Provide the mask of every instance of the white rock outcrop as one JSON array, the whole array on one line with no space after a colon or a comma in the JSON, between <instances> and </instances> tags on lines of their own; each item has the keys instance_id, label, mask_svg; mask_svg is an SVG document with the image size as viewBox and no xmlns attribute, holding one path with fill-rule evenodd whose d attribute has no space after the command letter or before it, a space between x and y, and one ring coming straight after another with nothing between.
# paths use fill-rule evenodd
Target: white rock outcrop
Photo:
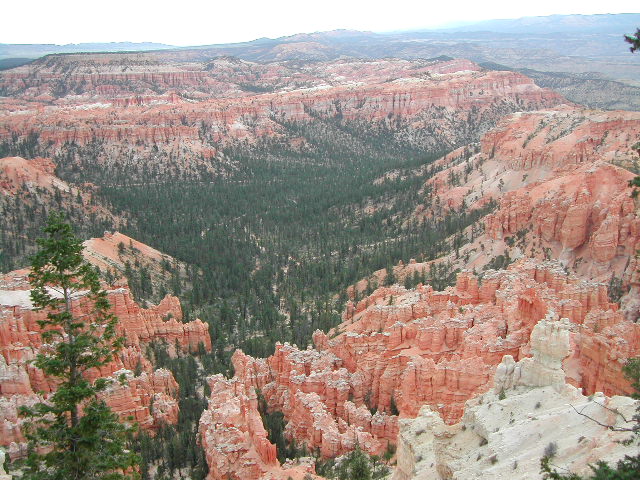
<instances>
[{"instance_id":1,"label":"white rock outcrop","mask_svg":"<svg viewBox=\"0 0 640 480\"><path fill-rule=\"evenodd\" d=\"M568 322L542 319L531 333L532 357L517 362L510 356L505 356L495 374L493 390L467 402L462 422L451 426L445 424L439 414L424 406L416 419L401 421L398 443L398 458L393 480L436 480L498 479L519 480L540 478L540 460L548 448L556 451L552 464L580 474L590 472L588 465L600 460L615 462L626 455L637 454L637 445L626 446L617 442L629 438L630 433L610 431L578 412L585 414L603 424L630 428L633 424L624 420L632 418L638 402L628 397L619 396L608 398L601 394L585 397L581 390L565 383L562 361L570 352Z\"/></svg>"}]
</instances>

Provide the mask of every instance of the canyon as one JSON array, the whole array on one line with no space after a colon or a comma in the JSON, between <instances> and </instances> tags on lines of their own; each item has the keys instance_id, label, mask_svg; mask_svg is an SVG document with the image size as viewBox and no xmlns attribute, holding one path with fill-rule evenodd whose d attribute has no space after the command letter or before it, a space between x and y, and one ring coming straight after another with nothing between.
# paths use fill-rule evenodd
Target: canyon
<instances>
[{"instance_id":1,"label":"canyon","mask_svg":"<svg viewBox=\"0 0 640 480\"><path fill-rule=\"evenodd\" d=\"M322 63L294 64L259 64L226 57L197 62L166 63L154 57L160 53L90 54L46 57L31 64L0 73L0 90L6 95L0 98L0 140L18 143L34 135L42 153L71 165L83 165L83 148L90 148L96 162L106 168L119 167L134 171L143 164L153 171L168 174L187 173L208 180L237 167L224 153L224 146L243 140L251 142L268 136L295 145L298 141L289 130L297 123L336 118L346 122L365 122L375 129L389 129L398 137L423 149L462 144L488 128L506 113L557 105L567 101L553 91L536 86L532 80L519 73L487 70L465 59L411 60L389 59L370 61L348 59Z\"/></svg>"},{"instance_id":2,"label":"canyon","mask_svg":"<svg viewBox=\"0 0 640 480\"><path fill-rule=\"evenodd\" d=\"M465 230L462 235L467 241L439 261L449 263L452 269L470 269L479 272L492 266L503 266L518 258L557 259L567 269L587 278L608 283L619 281L634 292L622 301L629 319L639 318L635 302L638 240L638 219L631 181L639 158L635 145L639 142L640 115L634 112L605 112L568 107L509 115L482 137L479 143L459 148L436 161L433 168L438 170L425 184L421 192L422 202L415 207L414 216L418 221L441 216L453 211L473 211L495 202L496 208L482 219L481 223ZM411 262L393 267L394 275L401 281L407 277L431 269L431 263ZM378 271L368 281L379 284L384 278L385 271ZM368 282L361 280L351 291L363 292ZM380 181L397 176L399 172L390 172ZM419 169L404 175L422 173Z\"/></svg>"},{"instance_id":3,"label":"canyon","mask_svg":"<svg viewBox=\"0 0 640 480\"><path fill-rule=\"evenodd\" d=\"M623 437L591 423L565 404L584 409L603 423L621 425L602 405L633 416L632 386L621 370L627 359L640 356L640 285L636 253L640 246L640 219L631 181L639 170L640 112L592 110L576 104L518 72L448 57L363 59L330 57L326 46L304 36L273 49L271 62L212 55L209 49L172 51L52 55L0 73L0 195L3 268L24 265L46 213L59 208L81 226L85 258L100 271L125 347L110 365L90 375L118 379L101 396L123 421L135 421L156 440L148 450L157 456L144 465L154 474L189 475L197 464L207 480L307 480L319 477L323 464L357 449L395 465L392 478L530 478L537 473L545 444L558 444L557 461L582 474L594 460L615 461L631 451L615 443ZM44 344L30 298L25 268L0 276L0 439L13 459L26 454L18 409L46 398L57 386L30 363ZM282 414L284 439L305 451L284 462L267 415ZM192 457L191 472L156 457L168 447ZM158 344L170 359L191 362L193 368L158 368ZM88 312L82 296L72 303L75 314ZM162 436L166 425L176 425L173 438ZM326 59L302 61L310 51ZM553 427L563 421L568 434Z\"/></svg>"},{"instance_id":4,"label":"canyon","mask_svg":"<svg viewBox=\"0 0 640 480\"><path fill-rule=\"evenodd\" d=\"M494 199L498 208L483 219L484 230L447 260L468 266L458 275L456 285L439 292L425 284L410 290L396 285L378 288L368 296L348 303L340 325L327 333L316 331L313 336L315 348L302 349L282 343L268 359L253 358L237 350L233 356L234 378L211 378L212 390L224 391L224 396L213 394L199 430L210 446L220 422L229 422L220 411L232 401L242 413L233 423L246 433L225 449L206 447L208 464L218 466L209 478L259 478L274 469L274 452L264 429L254 427L259 420L256 392L263 396L270 410L283 412L286 423L285 435L326 459L342 455L358 446L375 456L400 443L395 478L447 478L456 471L457 478L471 478L478 470L467 456L476 455L478 433L461 433L494 421L504 446L491 447L485 457L506 456L512 463L480 465L485 475L507 476L515 466L520 479L537 472L542 451L514 452L519 443L508 440L531 428L553 442L568 443L548 433L555 419L574 411L559 408L568 401L594 411L587 394L610 405L624 405L629 417L634 405L626 396L633 392L621 369L625 360L640 354L640 329L636 323L637 271L635 255L640 234L637 211L629 182L635 176L627 170L637 158L630 146L637 142L640 117L637 113L587 111L570 107L508 116L483 137L479 145L461 148L434 163L443 168L424 185L425 204L413 213L419 218L440 215L447 209L478 208ZM571 430L590 432L592 438L561 459L580 472L596 458L619 459L626 450L612 449L614 437L598 440L600 427L575 413ZM487 411L494 404L524 416L523 406L548 400L553 413L539 412L546 420L536 423L532 413L512 427L502 415L486 421ZM629 288L620 305L610 301L606 284L617 274ZM395 277L400 279L430 266L413 261L393 267ZM491 260L508 253L515 262L498 270L488 269ZM503 379L505 368L513 375L514 369L527 378L518 381ZM507 403L497 398L517 387L521 390ZM555 335L561 335L559 353L539 353L556 345ZM469 453L439 454L446 448L457 450L466 445ZM537 364L555 356L546 370ZM384 270L373 276L382 284ZM364 291L364 281L350 291ZM460 460L448 466L447 455ZM612 423L602 408L604 423ZM415 431L430 432L423 439Z\"/></svg>"},{"instance_id":5,"label":"canyon","mask_svg":"<svg viewBox=\"0 0 640 480\"><path fill-rule=\"evenodd\" d=\"M447 424L455 424L464 416L466 403L492 388L494 375L505 357L523 361L537 354L532 332L548 323L563 321L567 347L555 370L566 372L566 382L588 394L612 395L632 393L631 387L620 371L623 360L640 354L640 327L629 321L608 298L605 286L567 274L558 263L522 260L501 271L487 271L481 281L469 272L459 274L456 286L439 293L426 284L410 291L398 286L379 288L370 296L348 306L341 325L327 334L318 331L314 335L315 349L302 350L287 344L277 346L275 354L267 359L254 359L237 350L233 358L235 376L230 381L219 378L211 379L223 396L211 395L207 417L203 416L200 427L204 439L216 432L216 415L233 399L245 413L238 428L250 434L236 438L236 448L207 448L209 465L226 465L227 470L210 474L211 480L240 470L243 478L260 478L267 465L273 465L273 453L265 446L266 432L251 425L257 421L255 390L260 391L271 409L282 411L287 421L286 434L326 459L343 454L357 445L372 454L381 455L398 436L399 419L416 417L427 404ZM255 471L235 469L246 460L242 456L233 464L238 452L260 452L251 463Z\"/></svg>"}]
</instances>

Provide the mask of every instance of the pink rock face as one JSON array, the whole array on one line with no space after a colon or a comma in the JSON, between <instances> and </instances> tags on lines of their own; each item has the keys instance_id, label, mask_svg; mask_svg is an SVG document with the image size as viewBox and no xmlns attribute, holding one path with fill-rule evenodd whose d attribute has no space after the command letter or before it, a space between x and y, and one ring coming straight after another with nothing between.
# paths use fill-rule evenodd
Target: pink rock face
<instances>
[{"instance_id":1,"label":"pink rock face","mask_svg":"<svg viewBox=\"0 0 640 480\"><path fill-rule=\"evenodd\" d=\"M379 289L344 312L343 323L328 335L318 331L314 335L315 349L300 350L287 344L277 346L275 354L267 359L254 359L237 350L233 357L235 376L220 393L211 397L209 408L211 417L230 403L253 395L254 389L260 389L270 408L283 412L287 421L286 434L326 457L339 455L353 448L355 442L372 454L381 454L389 442L396 442L399 416L391 414L396 406L400 417L414 417L425 403L441 413L446 422L455 423L461 418L466 401L491 388L496 367L507 354L518 360L531 356L530 336L533 328L541 320L567 319L571 348L563 365L568 381L590 393L601 391L607 395L628 394L633 390L620 372L623 360L640 354L640 325L627 320L608 299L606 287L566 273L557 263L522 260L501 271L487 271L481 281L470 273L460 273L456 286L439 293L425 285L409 291L397 286ZM210 462L241 465L236 458L209 443L206 451Z\"/></svg>"},{"instance_id":2,"label":"pink rock face","mask_svg":"<svg viewBox=\"0 0 640 480\"><path fill-rule=\"evenodd\" d=\"M635 176L627 170L602 162L580 166L570 173L559 173L551 180L528 186L508 193L500 201L498 210L485 219L487 235L495 239L502 239L527 228L550 245L559 247L563 250L575 252L575 257L589 262L610 263L617 255L634 253L639 242L640 222L636 213L628 182Z\"/></svg>"},{"instance_id":3,"label":"pink rock face","mask_svg":"<svg viewBox=\"0 0 640 480\"><path fill-rule=\"evenodd\" d=\"M431 79L404 78L393 82L382 82L377 77L356 89L342 84L334 87L291 91L287 93L265 94L248 97L228 99L218 97L197 103L184 105L163 104L121 107L110 102L101 107L80 110L62 105L45 110L35 117L35 121L44 124L57 124L55 129L42 129L39 140L59 145L70 140L83 145L97 137L108 142L125 140L155 143L187 142L198 145L199 126L203 122L214 125L219 133L216 140L270 135L281 129L270 118L274 111L291 121L310 120L309 109L331 117L339 110L345 119L380 120L390 115L413 117L437 108L454 110L459 113L474 108L482 110L487 109L496 101L522 101L530 107L558 105L564 100L553 91L537 88L529 78L513 72L493 72L464 71ZM28 134L34 127L33 111L15 112L5 124L0 123L0 139L14 132ZM252 128L242 121L247 118L254 118ZM178 124L183 118L187 125ZM484 95L476 95L481 90L485 91Z\"/></svg>"},{"instance_id":4,"label":"pink rock face","mask_svg":"<svg viewBox=\"0 0 640 480\"><path fill-rule=\"evenodd\" d=\"M637 265L635 254L640 248L640 221L628 183L635 175L626 169L637 161L637 154L631 147L640 140L640 112L602 112L571 107L557 107L550 110L509 115L483 137L479 146L470 145L452 152L435 163L444 168L427 183L425 204L416 209L416 217L440 215L446 210L459 208L474 209L485 206L491 199L497 202L497 208L484 218L485 232L470 229L464 234L473 241L461 248L459 258L447 257L457 268L481 268L498 255L509 253L511 258L524 256L540 260L555 258L572 271L591 279L608 282L614 274L627 284L636 282L633 278Z\"/></svg>"},{"instance_id":5,"label":"pink rock face","mask_svg":"<svg viewBox=\"0 0 640 480\"><path fill-rule=\"evenodd\" d=\"M165 265L169 264L175 266L176 271L183 272L186 266L174 258L130 237L119 232L105 232L102 237L92 238L83 242L83 257L93 265L99 268L103 272L110 272L115 279L111 286L128 286L126 274L126 262L144 269L149 273L152 285L157 286L166 283L166 277L167 273Z\"/></svg>"},{"instance_id":6,"label":"pink rock face","mask_svg":"<svg viewBox=\"0 0 640 480\"><path fill-rule=\"evenodd\" d=\"M237 480L258 480L262 479L283 480L288 478L302 480L307 474L314 478L315 469L313 463L281 466L277 459L276 447L269 441L258 410L256 393L252 385L239 383L236 379L228 380L219 374L208 378L211 391L209 406L200 419L199 430L201 440L209 468L208 480L232 479Z\"/></svg>"},{"instance_id":7,"label":"pink rock face","mask_svg":"<svg viewBox=\"0 0 640 480\"><path fill-rule=\"evenodd\" d=\"M537 87L531 79L514 72L485 71L468 60L433 61L388 59L375 61L341 60L307 65L303 70L278 64L263 65L223 58L206 63L188 60L179 63L151 54L143 54L150 59L141 65L139 58L105 54L76 56L73 61L62 56L0 74L0 85L10 96L0 100L0 139L38 132L40 143L51 143L54 153L67 141L83 145L97 139L105 142L105 154L95 161L114 163L124 156L156 147L165 154L180 150L179 166L187 172L196 166L217 174L216 163L210 161L213 156L221 162L229 161L210 144L245 139L250 142L264 136L281 136L284 132L280 120L303 122L312 120L309 114L370 122L388 128L397 118L410 119L412 129L437 128L439 135L455 143L460 136L459 125L468 121L470 113L481 116L483 123L496 121L507 111L544 108L565 103L563 98L550 90ZM61 84L75 94L58 97ZM121 63L132 62L124 69Z\"/></svg>"},{"instance_id":8,"label":"pink rock face","mask_svg":"<svg viewBox=\"0 0 640 480\"><path fill-rule=\"evenodd\" d=\"M125 347L114 361L98 370L87 371L88 378L113 377L125 373L129 380L124 386L116 382L101 396L114 411L124 420L131 418L144 429L153 431L164 423L176 423L178 418L178 385L170 372L166 370L154 370L151 364L143 355L143 347L153 341L166 341L170 353L175 354L176 347L185 352L196 350L201 343L207 350L211 350L211 342L206 324L198 320L186 324L181 322L182 312L179 301L175 297L167 296L159 305L144 309L136 304L127 289L122 288L107 292L113 313L118 317L118 334L125 337ZM25 453L20 445L24 440L20 430L21 419L17 417L17 407L39 401L57 388L55 382L29 363L37 354L43 343L41 331L37 321L46 317L46 312L33 312L29 298L28 271L22 270L7 274L0 279L0 428L3 434L0 438L0 445L9 446L13 456ZM74 301L72 307L74 314L81 315L88 312L89 305L81 298ZM135 376L131 373L135 370L140 370L142 374Z\"/></svg>"},{"instance_id":9,"label":"pink rock face","mask_svg":"<svg viewBox=\"0 0 640 480\"><path fill-rule=\"evenodd\" d=\"M35 186L49 188L55 187L69 192L70 187L64 182L54 175L55 165L50 159L38 158L28 160L18 157L0 158L0 192L5 195L9 195L26 186Z\"/></svg>"},{"instance_id":10,"label":"pink rock face","mask_svg":"<svg viewBox=\"0 0 640 480\"><path fill-rule=\"evenodd\" d=\"M101 396L110 408L120 416L122 420L130 420L138 423L141 429L152 431L163 424L176 424L178 420L179 408L177 399L180 388L169 370L159 369L148 373L144 372L136 378L128 371L127 382L124 386L116 382Z\"/></svg>"},{"instance_id":11,"label":"pink rock face","mask_svg":"<svg viewBox=\"0 0 640 480\"><path fill-rule=\"evenodd\" d=\"M638 140L637 128L640 121L640 115L636 112L586 110L573 107L562 107L557 109L526 113L518 113L505 117L496 128L486 134L481 142L481 152L487 157L491 156L506 164L510 168L516 170L527 170L540 167L552 170L559 169L570 170L572 166L601 160L616 164L626 165L633 157L630 147Z\"/></svg>"}]
</instances>

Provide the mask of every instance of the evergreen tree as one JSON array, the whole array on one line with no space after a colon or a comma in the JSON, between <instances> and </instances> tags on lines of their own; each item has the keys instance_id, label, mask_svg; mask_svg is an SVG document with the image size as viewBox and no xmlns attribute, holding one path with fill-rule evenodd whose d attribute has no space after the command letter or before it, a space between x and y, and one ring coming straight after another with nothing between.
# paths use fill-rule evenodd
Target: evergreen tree
<instances>
[{"instance_id":1,"label":"evergreen tree","mask_svg":"<svg viewBox=\"0 0 640 480\"><path fill-rule=\"evenodd\" d=\"M349 458L349 480L371 480L371 470L368 457L360 448L358 444L355 450L351 454Z\"/></svg>"},{"instance_id":2,"label":"evergreen tree","mask_svg":"<svg viewBox=\"0 0 640 480\"><path fill-rule=\"evenodd\" d=\"M390 286L396 283L397 280L394 273L393 267L394 266L390 265L386 267L386 273L384 281L384 285L386 286Z\"/></svg>"},{"instance_id":3,"label":"evergreen tree","mask_svg":"<svg viewBox=\"0 0 640 480\"><path fill-rule=\"evenodd\" d=\"M631 45L630 49L632 53L640 49L640 29L636 29L636 30L635 34L628 34L624 36L627 43L631 44Z\"/></svg>"},{"instance_id":4,"label":"evergreen tree","mask_svg":"<svg viewBox=\"0 0 640 480\"><path fill-rule=\"evenodd\" d=\"M25 462L23 480L79 480L90 479L113 480L136 478L133 468L138 462L137 456L127 448L132 428L119 423L116 415L96 395L108 385L108 379L87 380L85 374L88 370L101 367L110 362L121 347L123 339L116 336L116 317L111 314L106 292L101 287L97 271L83 258L81 241L73 235L71 225L64 223L62 214L51 214L44 230L46 237L38 240L39 252L32 258L30 280L32 286L31 299L36 311L47 310L47 318L38 322L42 330L42 336L48 347L39 352L34 362L48 377L58 380L57 390L43 402L30 407L21 407L21 414L28 419L25 429L30 451ZM89 306L85 315L75 315L72 311L72 301L81 301Z\"/></svg>"}]
</instances>

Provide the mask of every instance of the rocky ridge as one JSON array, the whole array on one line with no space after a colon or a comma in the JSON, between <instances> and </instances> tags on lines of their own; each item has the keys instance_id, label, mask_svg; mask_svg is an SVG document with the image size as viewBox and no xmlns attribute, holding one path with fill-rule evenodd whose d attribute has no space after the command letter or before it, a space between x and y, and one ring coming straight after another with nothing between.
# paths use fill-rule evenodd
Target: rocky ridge
<instances>
[{"instance_id":1,"label":"rocky ridge","mask_svg":"<svg viewBox=\"0 0 640 480\"><path fill-rule=\"evenodd\" d=\"M212 391L208 409L204 411L200 421L199 429L201 441L209 467L209 474L207 478L212 480L226 478L236 480L262 479L267 480L302 480L316 477L314 459L308 457L280 465L277 458L276 446L270 443L258 409L257 397L253 386L226 379L220 374L207 378Z\"/></svg>"},{"instance_id":2,"label":"rocky ridge","mask_svg":"<svg viewBox=\"0 0 640 480\"><path fill-rule=\"evenodd\" d=\"M631 320L640 315L635 304L637 260L634 253L640 248L637 207L628 183L633 177L639 158L634 146L639 140L640 114L633 112L605 112L565 106L541 111L508 115L482 137L481 142L456 149L432 164L410 171L394 170L377 179L378 183L424 172L426 168L435 172L422 189L423 200L415 209L413 219L439 218L453 211L466 213L495 203L495 209L463 233L460 247L451 246L452 253L434 262L401 262L393 268L394 275L400 282L416 274L428 273L435 263L447 264L450 270L470 268L477 272L490 267L499 268L518 258L526 257L540 260L557 259L569 270L591 279L609 283L622 291L612 293L618 297L631 289L632 293L623 303ZM368 285L381 285L387 272L383 269L349 288L350 297L364 292Z\"/></svg>"},{"instance_id":3,"label":"rocky ridge","mask_svg":"<svg viewBox=\"0 0 640 480\"><path fill-rule=\"evenodd\" d=\"M138 61L121 54L79 56L56 56L0 74L0 86L9 93L0 103L0 140L14 142L37 132L39 145L46 146L48 154L78 155L71 147L94 145L103 151L93 152L99 163L129 165L126 159L137 158L137 166L143 159L156 169L170 168L165 163L175 164L179 172L219 175L232 166L221 151L225 145L238 141L272 137L295 143L288 126L295 122L311 122L321 118L352 122L370 122L373 128L389 129L400 138L427 150L470 141L477 131L485 131L507 112L548 107L565 103L564 99L552 91L539 88L528 78L518 73L488 71L467 60L404 60L390 59L375 61L347 60L299 65L255 64L230 58L217 59L207 64L179 65L154 61ZM57 99L50 91L58 84L65 84L65 93ZM165 156L171 162L158 162L158 156Z\"/></svg>"},{"instance_id":4,"label":"rocky ridge","mask_svg":"<svg viewBox=\"0 0 640 480\"><path fill-rule=\"evenodd\" d=\"M639 247L639 218L629 185L638 156L633 147L639 140L640 114L633 112L606 112L563 107L549 110L509 115L483 137L481 142L457 149L434 163L431 168L439 170L423 187L424 202L416 207L414 215L417 220L444 215L448 211L471 211L495 202L496 208L479 223L468 228L462 235L468 242L438 262L449 262L451 269L469 268L478 271L492 267L503 267L513 260L524 257L540 260L557 259L568 269L587 278L609 283L620 291L612 293L618 297L631 290L628 300L623 299L623 305L630 319L638 318L639 313L635 304L637 262L635 254ZM412 262L394 267L394 275L401 281L410 275L430 270L431 263ZM368 283L363 281L354 286L350 293L362 292ZM381 282L386 272L381 271L369 280ZM391 172L386 176L392 178L400 172Z\"/></svg>"},{"instance_id":5,"label":"rocky ridge","mask_svg":"<svg viewBox=\"0 0 640 480\"><path fill-rule=\"evenodd\" d=\"M129 222L127 213L114 214L96 195L96 187L90 183L71 184L59 178L56 174L56 165L51 159L38 157L30 159L19 157L0 158L0 206L5 214L0 219L0 231L4 240L2 246L3 254L0 260L0 270L7 272L25 263L28 256L33 253L35 246L34 239L38 237L46 220L48 212L53 209L65 211L83 236L87 237L101 233L106 229L125 226Z\"/></svg>"},{"instance_id":6,"label":"rocky ridge","mask_svg":"<svg viewBox=\"0 0 640 480\"><path fill-rule=\"evenodd\" d=\"M129 282L127 274L133 277L140 276L140 272L145 271L148 277L152 290L151 294L145 294L144 301L161 301L169 283L168 279L185 281L186 265L182 262L118 231L112 232L107 231L100 237L91 238L83 242L83 257L101 271L103 279L108 277L110 287L127 286Z\"/></svg>"},{"instance_id":7,"label":"rocky ridge","mask_svg":"<svg viewBox=\"0 0 640 480\"><path fill-rule=\"evenodd\" d=\"M71 187L65 182L55 176L55 165L50 159L42 158L36 158L31 160L27 160L19 157L8 157L0 159L0 192L3 196L16 194L20 189L34 190L39 187L51 190L57 189L67 192L71 191Z\"/></svg>"}]
</instances>

